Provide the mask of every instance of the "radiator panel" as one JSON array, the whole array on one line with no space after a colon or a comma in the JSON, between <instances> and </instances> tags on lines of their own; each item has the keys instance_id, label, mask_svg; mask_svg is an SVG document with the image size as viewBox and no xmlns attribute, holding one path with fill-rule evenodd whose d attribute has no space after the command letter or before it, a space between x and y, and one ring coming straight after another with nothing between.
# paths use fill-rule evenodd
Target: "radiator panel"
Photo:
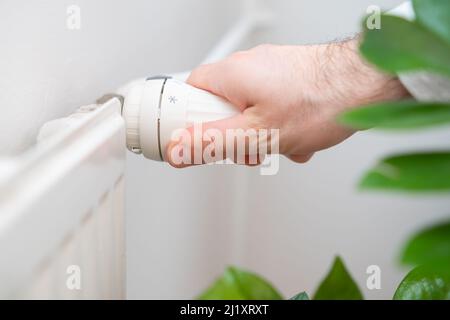
<instances>
[{"instance_id":1,"label":"radiator panel","mask_svg":"<svg viewBox=\"0 0 450 320\"><path fill-rule=\"evenodd\" d=\"M19 159L8 179L0 182L0 284L0 296L4 298L34 298L79 299L83 298L118 299L125 297L125 261L124 184L125 140L124 125L120 113L120 103L114 99L79 116L74 126L57 133ZM79 275L81 287L66 284L75 274Z\"/></svg>"}]
</instances>

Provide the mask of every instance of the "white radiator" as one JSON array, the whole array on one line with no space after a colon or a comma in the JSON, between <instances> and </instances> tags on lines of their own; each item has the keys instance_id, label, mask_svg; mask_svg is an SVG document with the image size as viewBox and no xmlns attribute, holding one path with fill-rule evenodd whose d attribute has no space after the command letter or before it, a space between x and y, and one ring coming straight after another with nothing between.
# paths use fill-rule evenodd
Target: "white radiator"
<instances>
[{"instance_id":1,"label":"white radiator","mask_svg":"<svg viewBox=\"0 0 450 320\"><path fill-rule=\"evenodd\" d=\"M125 298L125 255L124 184L125 144L124 124L120 114L120 101L113 99L103 105L86 107L73 120L71 125L47 138L19 158L0 162L0 298Z\"/></svg>"},{"instance_id":2,"label":"white radiator","mask_svg":"<svg viewBox=\"0 0 450 320\"><path fill-rule=\"evenodd\" d=\"M124 123L120 114L121 103L115 98L102 105L92 105L83 107L75 114L58 123L49 124L45 133L51 133L24 154L14 158L0 158L0 298L21 299L124 299L126 290L124 199L124 176L126 148ZM249 7L247 15L236 23L206 58L205 63L220 59L236 49L258 27L266 25L269 20L266 12ZM185 73L177 76L182 79L186 77Z\"/></svg>"}]
</instances>

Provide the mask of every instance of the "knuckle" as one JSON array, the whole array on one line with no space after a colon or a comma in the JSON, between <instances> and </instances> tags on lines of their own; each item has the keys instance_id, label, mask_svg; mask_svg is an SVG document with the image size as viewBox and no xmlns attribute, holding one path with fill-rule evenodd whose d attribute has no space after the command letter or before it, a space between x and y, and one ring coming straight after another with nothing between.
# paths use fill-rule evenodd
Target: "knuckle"
<instances>
[{"instance_id":1,"label":"knuckle","mask_svg":"<svg viewBox=\"0 0 450 320\"><path fill-rule=\"evenodd\" d=\"M237 59L239 60L247 57L249 52L246 50L242 50L244 51L237 51L231 54L230 57L232 59Z\"/></svg>"},{"instance_id":2,"label":"knuckle","mask_svg":"<svg viewBox=\"0 0 450 320\"><path fill-rule=\"evenodd\" d=\"M226 65L227 68L239 68L248 61L249 61L249 52L247 51L240 51L232 53L228 58L227 57L224 61Z\"/></svg>"},{"instance_id":3,"label":"knuckle","mask_svg":"<svg viewBox=\"0 0 450 320\"><path fill-rule=\"evenodd\" d=\"M275 47L275 45L267 43L262 43L264 44L260 44L253 48L256 51L266 51L271 49Z\"/></svg>"},{"instance_id":4,"label":"knuckle","mask_svg":"<svg viewBox=\"0 0 450 320\"><path fill-rule=\"evenodd\" d=\"M208 68L208 66L206 65L201 65L192 70L189 76L189 81L195 81L202 78L207 72Z\"/></svg>"}]
</instances>

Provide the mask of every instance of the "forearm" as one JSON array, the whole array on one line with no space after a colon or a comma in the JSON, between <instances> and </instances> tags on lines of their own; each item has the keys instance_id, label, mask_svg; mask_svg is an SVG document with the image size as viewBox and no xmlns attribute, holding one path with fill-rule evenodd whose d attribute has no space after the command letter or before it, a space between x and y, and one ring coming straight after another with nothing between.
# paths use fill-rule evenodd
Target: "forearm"
<instances>
[{"instance_id":1,"label":"forearm","mask_svg":"<svg viewBox=\"0 0 450 320\"><path fill-rule=\"evenodd\" d=\"M375 67L367 63L360 54L358 49L359 45L359 38L355 38L343 42L320 45L315 46L316 54L315 54L317 66L315 76L317 78L314 83L318 86L312 94L314 99L321 98L328 101L335 101L334 107L342 109L384 101L405 99L410 96L408 92L396 76L389 75L377 70Z\"/></svg>"}]
</instances>

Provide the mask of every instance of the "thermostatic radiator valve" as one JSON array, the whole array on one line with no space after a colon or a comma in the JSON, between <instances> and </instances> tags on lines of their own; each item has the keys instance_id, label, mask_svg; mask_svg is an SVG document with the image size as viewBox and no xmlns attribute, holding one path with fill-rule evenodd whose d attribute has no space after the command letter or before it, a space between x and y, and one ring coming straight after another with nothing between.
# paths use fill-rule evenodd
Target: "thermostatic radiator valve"
<instances>
[{"instance_id":1,"label":"thermostatic radiator valve","mask_svg":"<svg viewBox=\"0 0 450 320\"><path fill-rule=\"evenodd\" d=\"M236 107L223 99L208 92L189 85L184 82L164 76L157 76L148 78L131 86L124 96L122 115L126 124L126 138L127 148L134 153L141 153L147 158L159 161L165 161L165 151L172 138L172 133L177 129L186 128L195 124L227 118L232 116L239 112Z\"/></svg>"}]
</instances>

